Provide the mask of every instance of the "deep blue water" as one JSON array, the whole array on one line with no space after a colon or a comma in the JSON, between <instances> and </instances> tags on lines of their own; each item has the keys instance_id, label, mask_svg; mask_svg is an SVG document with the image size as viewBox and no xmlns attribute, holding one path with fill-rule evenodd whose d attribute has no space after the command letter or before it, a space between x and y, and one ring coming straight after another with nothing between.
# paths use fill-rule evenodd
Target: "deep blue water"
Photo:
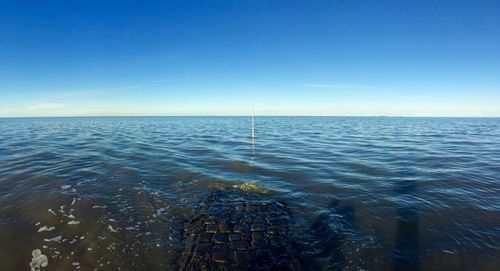
<instances>
[{"instance_id":1,"label":"deep blue water","mask_svg":"<svg viewBox=\"0 0 500 271\"><path fill-rule=\"evenodd\" d=\"M292 235L307 270L500 270L500 118L278 117L256 117L255 146L251 144L250 117L105 117L99 118L36 118L0 119L0 270L29 270L33 249L40 249L50 260L45 270L167 270L175 268L176 257L182 248L180 233L183 221L210 192L249 183L269 192L265 196L284 202L292 214ZM54 230L38 232L44 225Z\"/></svg>"}]
</instances>

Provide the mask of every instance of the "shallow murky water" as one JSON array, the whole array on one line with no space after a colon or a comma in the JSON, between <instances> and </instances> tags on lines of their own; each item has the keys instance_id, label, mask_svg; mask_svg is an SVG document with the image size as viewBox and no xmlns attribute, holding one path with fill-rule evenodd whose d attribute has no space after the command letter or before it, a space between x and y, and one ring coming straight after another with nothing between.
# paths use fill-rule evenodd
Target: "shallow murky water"
<instances>
[{"instance_id":1,"label":"shallow murky water","mask_svg":"<svg viewBox=\"0 0 500 271\"><path fill-rule=\"evenodd\" d=\"M0 270L30 270L30 262L35 270L175 270L178 255L182 248L180 237L183 221L211 191L230 189L248 182L269 192L263 196L278 200L287 205L293 219L291 230L307 270L496 270L500 264L500 119L400 118L256 117L255 154L250 141L250 118L232 117L150 117L144 118L60 118L0 119ZM43 261L36 249L48 258L47 267L40 267Z\"/></svg>"}]
</instances>

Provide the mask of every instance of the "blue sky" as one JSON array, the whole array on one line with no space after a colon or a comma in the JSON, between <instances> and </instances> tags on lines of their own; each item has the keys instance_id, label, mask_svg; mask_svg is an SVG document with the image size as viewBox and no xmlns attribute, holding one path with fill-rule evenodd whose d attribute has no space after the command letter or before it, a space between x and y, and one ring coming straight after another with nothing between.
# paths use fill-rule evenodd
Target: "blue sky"
<instances>
[{"instance_id":1,"label":"blue sky","mask_svg":"<svg viewBox=\"0 0 500 271\"><path fill-rule=\"evenodd\" d=\"M257 115L378 115L431 116L500 116L500 1L481 0L477 1L359 1L353 0L305 1L44 1L2 0L0 4L0 116L159 115L249 115L253 106Z\"/></svg>"}]
</instances>

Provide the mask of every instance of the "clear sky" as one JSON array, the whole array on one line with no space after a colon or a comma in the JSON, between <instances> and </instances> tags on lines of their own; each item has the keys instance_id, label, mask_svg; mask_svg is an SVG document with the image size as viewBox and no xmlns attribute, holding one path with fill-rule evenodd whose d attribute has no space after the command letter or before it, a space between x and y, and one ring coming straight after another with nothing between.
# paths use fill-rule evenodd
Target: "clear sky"
<instances>
[{"instance_id":1,"label":"clear sky","mask_svg":"<svg viewBox=\"0 0 500 271\"><path fill-rule=\"evenodd\" d=\"M248 115L254 106L257 115L392 115L415 116L500 116L500 1L481 0L469 1L452 0L378 1L337 0L321 1L228 1L224 0L204 1L48 1L0 0L0 116L153 115Z\"/></svg>"}]
</instances>

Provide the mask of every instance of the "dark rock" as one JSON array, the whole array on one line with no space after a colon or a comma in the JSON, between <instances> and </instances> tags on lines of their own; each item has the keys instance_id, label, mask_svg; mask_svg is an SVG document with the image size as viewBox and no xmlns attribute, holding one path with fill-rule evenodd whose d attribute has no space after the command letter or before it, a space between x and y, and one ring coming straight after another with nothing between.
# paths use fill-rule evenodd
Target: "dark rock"
<instances>
[{"instance_id":1,"label":"dark rock","mask_svg":"<svg viewBox=\"0 0 500 271\"><path fill-rule=\"evenodd\" d=\"M245 241L241 241L241 240L239 241L233 241L231 242L232 248L233 250L237 250L239 251L243 250L247 250L248 248L247 242Z\"/></svg>"},{"instance_id":2,"label":"dark rock","mask_svg":"<svg viewBox=\"0 0 500 271\"><path fill-rule=\"evenodd\" d=\"M219 226L219 231L222 233L230 233L232 229L232 225L228 223L220 223Z\"/></svg>"},{"instance_id":3,"label":"dark rock","mask_svg":"<svg viewBox=\"0 0 500 271\"><path fill-rule=\"evenodd\" d=\"M210 233L202 233L199 238L199 242L202 243L206 243L210 242L210 241L212 238L212 234Z\"/></svg>"},{"instance_id":4,"label":"dark rock","mask_svg":"<svg viewBox=\"0 0 500 271\"><path fill-rule=\"evenodd\" d=\"M212 242L218 244L222 244L227 243L228 239L228 235L221 233L215 233L212 238Z\"/></svg>"},{"instance_id":5,"label":"dark rock","mask_svg":"<svg viewBox=\"0 0 500 271\"><path fill-rule=\"evenodd\" d=\"M249 227L248 224L236 224L233 229L233 231L239 233L243 232L247 232L249 231Z\"/></svg>"},{"instance_id":6,"label":"dark rock","mask_svg":"<svg viewBox=\"0 0 500 271\"><path fill-rule=\"evenodd\" d=\"M255 232L253 233L252 234L252 240L261 240L265 238L265 234L262 232Z\"/></svg>"},{"instance_id":7,"label":"dark rock","mask_svg":"<svg viewBox=\"0 0 500 271\"><path fill-rule=\"evenodd\" d=\"M206 232L209 233L216 233L219 227L215 224L207 224L206 227Z\"/></svg>"},{"instance_id":8,"label":"dark rock","mask_svg":"<svg viewBox=\"0 0 500 271\"><path fill-rule=\"evenodd\" d=\"M230 234L229 235L229 239L230 241L234 241L241 240L242 239L240 234L236 233L232 233Z\"/></svg>"},{"instance_id":9,"label":"dark rock","mask_svg":"<svg viewBox=\"0 0 500 271\"><path fill-rule=\"evenodd\" d=\"M252 224L251 227L251 231L253 232L260 231L264 231L265 229L265 228L264 224Z\"/></svg>"}]
</instances>

